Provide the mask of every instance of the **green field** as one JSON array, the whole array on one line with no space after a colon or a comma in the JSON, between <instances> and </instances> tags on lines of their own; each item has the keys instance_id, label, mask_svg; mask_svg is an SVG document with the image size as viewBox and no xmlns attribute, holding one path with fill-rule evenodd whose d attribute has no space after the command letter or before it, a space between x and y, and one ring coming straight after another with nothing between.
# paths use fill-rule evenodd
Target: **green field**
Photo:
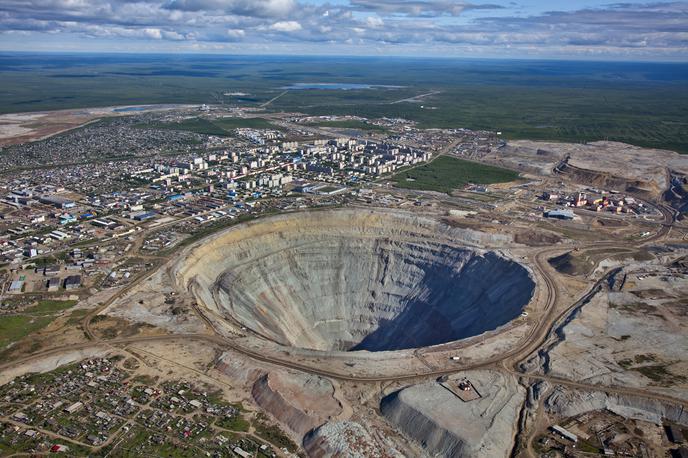
<instances>
[{"instance_id":1,"label":"green field","mask_svg":"<svg viewBox=\"0 0 688 458\"><path fill-rule=\"evenodd\" d=\"M78 302L74 300L41 300L34 305L26 309L27 315L12 315L0 316L0 350L12 343L20 340L32 333L41 330L52 322L56 317L56 313L72 307Z\"/></svg>"},{"instance_id":2,"label":"green field","mask_svg":"<svg viewBox=\"0 0 688 458\"><path fill-rule=\"evenodd\" d=\"M216 423L216 425L224 429L235 431L245 432L249 431L250 427L250 422L245 419L240 414L227 418L228 417L220 418Z\"/></svg>"},{"instance_id":3,"label":"green field","mask_svg":"<svg viewBox=\"0 0 688 458\"><path fill-rule=\"evenodd\" d=\"M28 335L45 327L55 318L51 316L34 316L36 317L15 315L13 316L4 316L0 317L0 349L2 349L11 343L18 341Z\"/></svg>"},{"instance_id":4,"label":"green field","mask_svg":"<svg viewBox=\"0 0 688 458\"><path fill-rule=\"evenodd\" d=\"M221 118L212 120L212 123L226 130L231 130L239 128L264 129L280 130L280 128L271 123L267 120L263 118Z\"/></svg>"},{"instance_id":5,"label":"green field","mask_svg":"<svg viewBox=\"0 0 688 458\"><path fill-rule=\"evenodd\" d=\"M233 130L239 128L268 129L273 129L277 130L278 128L263 118L231 118L209 119L197 117L184 120L180 122L158 122L134 125L138 128L161 129L193 132L199 134L219 136L230 136Z\"/></svg>"},{"instance_id":6,"label":"green field","mask_svg":"<svg viewBox=\"0 0 688 458\"><path fill-rule=\"evenodd\" d=\"M410 189L434 191L448 193L467 184L489 184L513 181L518 178L518 173L510 170L463 160L447 156L440 156L431 162L411 169L406 170L394 175L392 179L397 187Z\"/></svg>"},{"instance_id":7,"label":"green field","mask_svg":"<svg viewBox=\"0 0 688 458\"><path fill-rule=\"evenodd\" d=\"M177 122L159 122L144 124L138 124L134 127L146 129L147 128L168 130L187 131L207 135L224 136L228 136L229 132L206 119L200 118L192 118Z\"/></svg>"},{"instance_id":8,"label":"green field","mask_svg":"<svg viewBox=\"0 0 688 458\"><path fill-rule=\"evenodd\" d=\"M26 312L33 313L52 313L64 310L73 307L79 301L73 300L41 300L35 305L26 309Z\"/></svg>"},{"instance_id":9,"label":"green field","mask_svg":"<svg viewBox=\"0 0 688 458\"><path fill-rule=\"evenodd\" d=\"M341 121L328 121L318 122L310 124L310 125L322 127L345 128L343 129L356 129L370 131L375 131L384 132L387 130L380 126L363 122L354 120L345 120Z\"/></svg>"}]
</instances>

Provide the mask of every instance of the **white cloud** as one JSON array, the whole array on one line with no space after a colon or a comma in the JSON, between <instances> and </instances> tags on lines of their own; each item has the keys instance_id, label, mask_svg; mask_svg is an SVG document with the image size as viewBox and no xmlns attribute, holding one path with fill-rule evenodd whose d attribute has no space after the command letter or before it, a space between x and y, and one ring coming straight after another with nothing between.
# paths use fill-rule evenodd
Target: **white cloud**
<instances>
[{"instance_id":1,"label":"white cloud","mask_svg":"<svg viewBox=\"0 0 688 458\"><path fill-rule=\"evenodd\" d=\"M271 17L280 17L286 15L294 9L296 4L294 0L169 0L164 6L165 9L195 12L206 11L220 11L229 14L234 14L244 16Z\"/></svg>"},{"instance_id":2,"label":"white cloud","mask_svg":"<svg viewBox=\"0 0 688 458\"><path fill-rule=\"evenodd\" d=\"M162 33L160 29L156 28L144 28L143 31L144 36L154 39L162 39Z\"/></svg>"},{"instance_id":3,"label":"white cloud","mask_svg":"<svg viewBox=\"0 0 688 458\"><path fill-rule=\"evenodd\" d=\"M269 29L279 32L293 32L298 31L302 29L302 27L300 23L296 21L280 21L271 25Z\"/></svg>"},{"instance_id":4,"label":"white cloud","mask_svg":"<svg viewBox=\"0 0 688 458\"><path fill-rule=\"evenodd\" d=\"M388 14L418 17L423 16L458 16L467 10L476 9L500 9L504 7L494 4L474 4L452 0L351 0L351 5L355 10L370 12L378 12L378 14Z\"/></svg>"},{"instance_id":5,"label":"white cloud","mask_svg":"<svg viewBox=\"0 0 688 458\"><path fill-rule=\"evenodd\" d=\"M153 49L161 41L175 42L169 46L188 46L192 43L219 44L221 48L238 41L255 49L276 49L277 45L292 46L299 50L299 44L315 47L325 44L359 46L362 54L381 45L392 54L395 49L410 48L437 52L448 49L462 50L466 53L491 51L520 53L542 50L578 56L584 54L626 55L646 53L669 54L688 59L688 1L645 3L620 3L576 10L558 11L528 15L522 7L512 7L510 1L500 0L500 5L471 3L459 0L331 0L323 4L305 0L0 0L0 34L48 33L52 36L45 41L59 41L62 35L148 41Z\"/></svg>"},{"instance_id":6,"label":"white cloud","mask_svg":"<svg viewBox=\"0 0 688 458\"><path fill-rule=\"evenodd\" d=\"M228 29L226 32L227 36L231 38L237 39L242 38L245 36L245 31L242 29Z\"/></svg>"},{"instance_id":7,"label":"white cloud","mask_svg":"<svg viewBox=\"0 0 688 458\"><path fill-rule=\"evenodd\" d=\"M384 26L384 22L380 17L376 16L368 16L366 19L366 25L371 28L380 28Z\"/></svg>"}]
</instances>

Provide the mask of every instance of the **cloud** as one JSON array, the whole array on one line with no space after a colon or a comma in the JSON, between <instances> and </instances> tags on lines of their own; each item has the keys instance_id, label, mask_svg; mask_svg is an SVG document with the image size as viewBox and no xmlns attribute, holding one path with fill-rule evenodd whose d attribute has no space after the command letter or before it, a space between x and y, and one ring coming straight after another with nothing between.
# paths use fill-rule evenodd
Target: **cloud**
<instances>
[{"instance_id":1,"label":"cloud","mask_svg":"<svg viewBox=\"0 0 688 458\"><path fill-rule=\"evenodd\" d=\"M294 0L171 0L163 5L164 9L194 12L209 11L222 12L228 14L233 14L243 16L272 17L280 17L286 15L294 9L295 5Z\"/></svg>"},{"instance_id":2,"label":"cloud","mask_svg":"<svg viewBox=\"0 0 688 458\"><path fill-rule=\"evenodd\" d=\"M374 29L380 28L384 26L384 22L380 17L374 16L368 16L365 21L367 26Z\"/></svg>"},{"instance_id":3,"label":"cloud","mask_svg":"<svg viewBox=\"0 0 688 458\"><path fill-rule=\"evenodd\" d=\"M234 39L239 39L244 37L246 32L242 29L227 29L226 32L227 36Z\"/></svg>"},{"instance_id":4,"label":"cloud","mask_svg":"<svg viewBox=\"0 0 688 458\"><path fill-rule=\"evenodd\" d=\"M156 28L146 28L142 30L142 31L145 36L154 39L162 39L162 33L160 29Z\"/></svg>"},{"instance_id":5,"label":"cloud","mask_svg":"<svg viewBox=\"0 0 688 458\"><path fill-rule=\"evenodd\" d=\"M685 42L681 37L688 32L688 22L686 18L688 11L688 2L642 4L620 3L601 8L591 8L572 11L552 11L541 15L516 18L504 17L482 18L477 21L477 25L488 30L500 29L512 34L527 30L545 37L546 43L573 46L638 47L678 48L685 47Z\"/></svg>"},{"instance_id":6,"label":"cloud","mask_svg":"<svg viewBox=\"0 0 688 458\"><path fill-rule=\"evenodd\" d=\"M419 17L444 16L458 16L466 10L475 9L499 9L504 8L500 5L488 4L479 5L446 0L351 0L351 7L356 10L370 12L375 12L383 14L388 14Z\"/></svg>"},{"instance_id":7,"label":"cloud","mask_svg":"<svg viewBox=\"0 0 688 458\"><path fill-rule=\"evenodd\" d=\"M298 31L302 29L302 27L300 23L296 21L280 21L273 24L269 27L272 30L279 32L293 32Z\"/></svg>"},{"instance_id":8,"label":"cloud","mask_svg":"<svg viewBox=\"0 0 688 458\"><path fill-rule=\"evenodd\" d=\"M83 36L114 40L120 39L148 41L153 47L165 41L184 48L220 49L237 41L258 50L272 50L279 46L291 49L321 49L325 53L337 45L349 53L366 53L373 48L389 53L415 52L421 54L506 55L519 54L580 56L585 55L672 56L688 60L688 1L640 3L614 3L596 7L528 14L527 7L506 2L485 3L445 0L329 0L328 4L310 0L1 0L0 5L0 34L52 34L46 41L59 41L61 37Z\"/></svg>"}]
</instances>

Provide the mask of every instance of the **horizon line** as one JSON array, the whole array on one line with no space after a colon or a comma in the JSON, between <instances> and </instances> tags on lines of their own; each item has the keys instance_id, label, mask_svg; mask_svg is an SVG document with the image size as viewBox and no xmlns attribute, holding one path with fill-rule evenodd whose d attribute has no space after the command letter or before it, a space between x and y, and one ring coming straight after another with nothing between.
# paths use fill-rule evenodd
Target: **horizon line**
<instances>
[{"instance_id":1,"label":"horizon line","mask_svg":"<svg viewBox=\"0 0 688 458\"><path fill-rule=\"evenodd\" d=\"M544 61L565 62L620 63L655 64L688 64L688 58L684 60L644 60L616 58L602 58L598 59L574 57L524 57L502 56L429 56L406 54L393 54L387 55L365 54L360 55L352 54L296 54L244 53L202 52L181 52L166 51L152 52L144 51L140 52L109 50L101 51L69 50L65 51L55 50L8 50L0 49L0 54L49 55L107 55L150 56L188 56L239 57L319 58L399 59L442 60L508 61L531 61L540 62Z\"/></svg>"}]
</instances>

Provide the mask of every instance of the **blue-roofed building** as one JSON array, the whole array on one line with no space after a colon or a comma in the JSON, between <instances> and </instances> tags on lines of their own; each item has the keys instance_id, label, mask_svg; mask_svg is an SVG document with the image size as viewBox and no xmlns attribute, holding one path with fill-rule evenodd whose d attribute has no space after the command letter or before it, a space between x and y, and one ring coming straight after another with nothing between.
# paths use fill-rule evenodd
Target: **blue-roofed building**
<instances>
[{"instance_id":1,"label":"blue-roofed building","mask_svg":"<svg viewBox=\"0 0 688 458\"><path fill-rule=\"evenodd\" d=\"M168 196L167 199L169 201L175 201L183 199L185 196L182 194L173 194L175 195Z\"/></svg>"},{"instance_id":2,"label":"blue-roofed building","mask_svg":"<svg viewBox=\"0 0 688 458\"><path fill-rule=\"evenodd\" d=\"M564 209L558 209L554 210L548 211L544 213L544 217L566 220L570 220L574 219L574 213L572 210Z\"/></svg>"},{"instance_id":3,"label":"blue-roofed building","mask_svg":"<svg viewBox=\"0 0 688 458\"><path fill-rule=\"evenodd\" d=\"M77 220L77 219L74 215L68 214L64 214L60 216L60 224L63 225L78 221Z\"/></svg>"},{"instance_id":4,"label":"blue-roofed building","mask_svg":"<svg viewBox=\"0 0 688 458\"><path fill-rule=\"evenodd\" d=\"M157 213L155 212L149 211L147 212L142 212L132 215L133 219L137 221L144 221L155 217Z\"/></svg>"}]
</instances>

